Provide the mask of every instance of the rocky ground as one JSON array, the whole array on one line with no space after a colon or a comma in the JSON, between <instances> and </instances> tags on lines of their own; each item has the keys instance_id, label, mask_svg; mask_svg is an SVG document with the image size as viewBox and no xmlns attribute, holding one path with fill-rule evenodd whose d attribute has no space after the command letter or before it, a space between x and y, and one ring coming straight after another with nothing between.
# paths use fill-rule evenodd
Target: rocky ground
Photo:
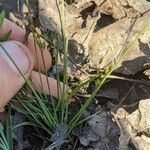
<instances>
[{"instance_id":1,"label":"rocky ground","mask_svg":"<svg viewBox=\"0 0 150 150\"><path fill-rule=\"evenodd\" d=\"M107 70L117 60L117 56L125 49L129 49L128 53L121 64L118 64L118 68L112 76L111 74L109 81L97 94L95 98L95 102L87 114L94 110L95 115L88 120L86 127L76 131L73 133L76 138L77 144L75 149L80 150L88 149L89 150L127 150L129 149L146 150L150 149L150 109L150 56L150 0L118 0L114 1L108 0L74 0L66 2L66 18L67 36L69 40L69 63L68 70L70 74L71 81L76 80L81 81L86 78L94 75L96 68L102 71ZM38 27L43 31L48 31L55 32L58 37L59 47L61 50L61 29L60 18L58 8L60 8L62 4L54 0L34 0L31 5L33 12L30 13L38 15ZM22 16L27 20L28 9L23 0L18 1L0 0L0 10L4 9L7 13L7 17L11 20L24 28L25 27L18 15ZM63 149L73 149L71 141L67 146L65 145ZM81 99L89 94L88 91L79 96ZM60 58L60 68L63 66ZM20 6L18 9L17 2L19 2ZM90 91L92 91L92 87L89 87ZM62 52L62 60L63 58L63 50Z\"/></svg>"}]
</instances>

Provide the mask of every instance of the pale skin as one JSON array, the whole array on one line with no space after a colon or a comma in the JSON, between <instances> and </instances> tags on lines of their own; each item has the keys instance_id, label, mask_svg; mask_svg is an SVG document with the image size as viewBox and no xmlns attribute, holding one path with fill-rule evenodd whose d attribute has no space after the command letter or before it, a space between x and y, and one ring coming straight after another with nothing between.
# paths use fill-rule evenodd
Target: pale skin
<instances>
[{"instance_id":1,"label":"pale skin","mask_svg":"<svg viewBox=\"0 0 150 150\"><path fill-rule=\"evenodd\" d=\"M3 47L10 55L25 77L27 78L31 77L33 84L34 89L39 92L43 92L48 95L51 94L51 95L56 97L58 96L57 91L57 81L54 79L49 77L48 80L51 89L50 93L48 88L47 81L45 75L41 73L41 77L44 89L41 90L41 86L39 74L40 73L35 70L38 70L38 65L36 59L36 52L37 50L39 65L39 69L40 67L41 72L44 71L44 67L40 49L38 48L37 47L35 51L35 47L32 35L31 34L28 38L27 46L23 44L25 36L25 31L19 27L17 25L6 19L5 20L1 29L0 30L0 36L9 31L10 30L12 30L11 36L9 41L2 43L2 47L0 48L0 108L4 107L10 100L22 87L25 83L25 81L15 67L8 57L4 52L2 48ZM52 60L51 55L47 49L45 49L43 53L46 69L47 71L51 66Z\"/></svg>"}]
</instances>

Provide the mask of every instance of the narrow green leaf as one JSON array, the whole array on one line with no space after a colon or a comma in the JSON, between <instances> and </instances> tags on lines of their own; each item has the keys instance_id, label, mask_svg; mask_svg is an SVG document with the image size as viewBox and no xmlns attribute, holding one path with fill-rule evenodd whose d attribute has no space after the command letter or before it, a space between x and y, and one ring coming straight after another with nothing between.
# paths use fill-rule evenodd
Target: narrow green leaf
<instances>
[{"instance_id":1,"label":"narrow green leaf","mask_svg":"<svg viewBox=\"0 0 150 150\"><path fill-rule=\"evenodd\" d=\"M0 42L7 41L9 38L11 34L12 30L8 31L10 32L3 33L5 34L0 37Z\"/></svg>"},{"instance_id":2,"label":"narrow green leaf","mask_svg":"<svg viewBox=\"0 0 150 150\"><path fill-rule=\"evenodd\" d=\"M7 141L9 145L9 149L12 150L13 150L13 141L12 130L12 126L11 121L12 123L11 116L11 107L9 107L8 113L7 122L6 129Z\"/></svg>"},{"instance_id":3,"label":"narrow green leaf","mask_svg":"<svg viewBox=\"0 0 150 150\"><path fill-rule=\"evenodd\" d=\"M22 126L35 126L40 127L32 122L24 122L19 124L18 124L15 126L11 128L14 129L15 129Z\"/></svg>"},{"instance_id":4,"label":"narrow green leaf","mask_svg":"<svg viewBox=\"0 0 150 150\"><path fill-rule=\"evenodd\" d=\"M0 29L2 26L4 21L5 15L5 11L2 11L0 14Z\"/></svg>"},{"instance_id":5,"label":"narrow green leaf","mask_svg":"<svg viewBox=\"0 0 150 150\"><path fill-rule=\"evenodd\" d=\"M7 141L6 138L5 134L4 133L4 129L2 124L0 122L0 143L4 149L5 150L9 150L9 146Z\"/></svg>"},{"instance_id":6,"label":"narrow green leaf","mask_svg":"<svg viewBox=\"0 0 150 150\"><path fill-rule=\"evenodd\" d=\"M10 150L8 148L3 141L0 140L0 148L3 148L1 149L0 150Z\"/></svg>"}]
</instances>

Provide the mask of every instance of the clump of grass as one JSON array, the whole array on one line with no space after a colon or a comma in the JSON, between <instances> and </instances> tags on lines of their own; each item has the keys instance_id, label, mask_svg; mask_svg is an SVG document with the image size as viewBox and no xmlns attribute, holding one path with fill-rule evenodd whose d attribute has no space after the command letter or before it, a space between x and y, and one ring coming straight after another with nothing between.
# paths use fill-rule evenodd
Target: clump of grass
<instances>
[{"instance_id":1,"label":"clump of grass","mask_svg":"<svg viewBox=\"0 0 150 150\"><path fill-rule=\"evenodd\" d=\"M134 41L130 43L130 45L123 51L109 70L102 76L97 75L97 76L91 78L84 81L71 91L67 89L68 81L67 67L68 45L68 40L66 36L65 19L64 0L62 0L61 16L60 17L62 28L62 37L64 53L64 70L63 85L63 89L60 85L60 79L58 65L58 57L59 53L58 49L54 48L55 54L56 73L58 92L58 101L54 101L53 97L41 94L36 92L32 86L32 81L25 78L11 57L3 47L1 43L0 45L1 47L12 61L18 70L28 86L32 92L32 94L24 87L17 96L13 98L14 102L11 105L15 110L23 114L39 128L46 131L46 133L50 135L53 143L49 148L60 147L64 140L72 131L76 127L81 123L86 120L82 118L84 113L88 106L92 103L94 98L96 94L105 83L110 74L113 72L122 61L124 57L133 46L141 34L145 29L147 25L144 26L140 33L136 36ZM69 106L70 108L69 102L77 93L80 90L86 85L94 80L96 85L90 97L86 100L84 104L82 104L78 112L77 111L73 117L69 112ZM43 47L38 37L34 31L33 32L34 40L36 49L36 42L39 47ZM14 104L19 102L18 101L22 104L23 107L19 107ZM50 86L48 82L48 77L47 72L46 76L48 87L51 92ZM40 77L41 83L41 87L43 90L43 83ZM44 57L43 59L43 64L45 64ZM41 51L41 55L43 56L43 51ZM39 68L39 77L41 72ZM4 146L6 144L3 142Z\"/></svg>"}]
</instances>

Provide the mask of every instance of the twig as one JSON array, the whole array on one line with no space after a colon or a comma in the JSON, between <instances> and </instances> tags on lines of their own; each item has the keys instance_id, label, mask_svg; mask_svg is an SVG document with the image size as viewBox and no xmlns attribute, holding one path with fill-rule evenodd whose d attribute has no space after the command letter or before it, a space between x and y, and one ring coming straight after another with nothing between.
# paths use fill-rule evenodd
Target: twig
<instances>
[{"instance_id":1,"label":"twig","mask_svg":"<svg viewBox=\"0 0 150 150\"><path fill-rule=\"evenodd\" d=\"M146 84L150 84L150 81L144 80L139 80L130 78L117 76L113 75L111 75L107 78L112 79L125 80L130 82L139 83Z\"/></svg>"},{"instance_id":2,"label":"twig","mask_svg":"<svg viewBox=\"0 0 150 150\"><path fill-rule=\"evenodd\" d=\"M123 105L123 103L125 100L129 95L133 89L135 85L135 83L134 83L127 93L125 95L119 102L117 106L114 108L113 107L113 111L115 111Z\"/></svg>"},{"instance_id":3,"label":"twig","mask_svg":"<svg viewBox=\"0 0 150 150\"><path fill-rule=\"evenodd\" d=\"M78 125L88 120L96 115L100 113L104 110L106 109L104 108L102 108L95 113L85 118L78 123L76 124Z\"/></svg>"}]
</instances>

